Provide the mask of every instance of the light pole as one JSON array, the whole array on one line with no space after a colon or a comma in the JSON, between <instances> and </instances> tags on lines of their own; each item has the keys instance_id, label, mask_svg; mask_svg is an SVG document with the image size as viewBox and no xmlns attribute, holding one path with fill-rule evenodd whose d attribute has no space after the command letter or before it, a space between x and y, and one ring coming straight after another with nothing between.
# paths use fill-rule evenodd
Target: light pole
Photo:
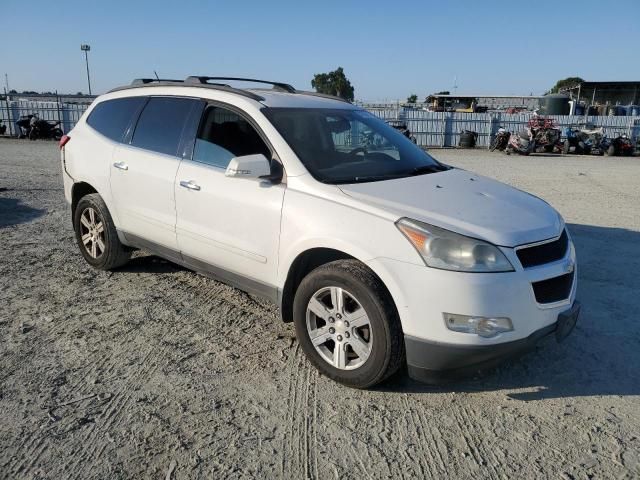
<instances>
[{"instance_id":1,"label":"light pole","mask_svg":"<svg viewBox=\"0 0 640 480\"><path fill-rule=\"evenodd\" d=\"M86 44L81 44L81 51L84 51L85 55L86 67L88 86L89 94L90 96L92 94L91 89L90 75L89 71L88 56L88 51L90 51L90 45Z\"/></svg>"}]
</instances>

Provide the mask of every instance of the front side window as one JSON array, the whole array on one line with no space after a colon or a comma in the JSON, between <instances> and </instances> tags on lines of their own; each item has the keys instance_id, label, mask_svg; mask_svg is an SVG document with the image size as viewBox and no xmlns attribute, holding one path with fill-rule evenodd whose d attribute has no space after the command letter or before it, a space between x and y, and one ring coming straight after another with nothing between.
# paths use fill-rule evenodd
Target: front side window
<instances>
[{"instance_id":1,"label":"front side window","mask_svg":"<svg viewBox=\"0 0 640 480\"><path fill-rule=\"evenodd\" d=\"M137 123L131 143L134 146L173 156L177 155L183 127L193 105L196 100L183 98L163 97L152 97L144 108Z\"/></svg>"},{"instance_id":2,"label":"front side window","mask_svg":"<svg viewBox=\"0 0 640 480\"><path fill-rule=\"evenodd\" d=\"M87 124L109 139L119 142L121 142L127 128L131 122L134 116L146 101L147 97L130 97L103 101L97 105L91 112L87 120Z\"/></svg>"},{"instance_id":3,"label":"front side window","mask_svg":"<svg viewBox=\"0 0 640 480\"><path fill-rule=\"evenodd\" d=\"M269 108L262 110L288 143L313 176L321 182L334 184L368 182L439 172L448 169L434 159L399 132L368 112L354 109L278 108Z\"/></svg>"},{"instance_id":4,"label":"front side window","mask_svg":"<svg viewBox=\"0 0 640 480\"><path fill-rule=\"evenodd\" d=\"M192 160L222 168L226 168L232 158L252 154L263 154L270 159L270 150L257 132L249 122L241 116L231 110L216 106L209 106L204 113L197 134Z\"/></svg>"}]
</instances>

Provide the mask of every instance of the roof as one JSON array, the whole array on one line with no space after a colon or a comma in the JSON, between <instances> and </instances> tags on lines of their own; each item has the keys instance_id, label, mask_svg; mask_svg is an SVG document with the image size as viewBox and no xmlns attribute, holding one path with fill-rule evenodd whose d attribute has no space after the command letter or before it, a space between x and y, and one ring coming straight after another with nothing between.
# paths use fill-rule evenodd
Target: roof
<instances>
[{"instance_id":1,"label":"roof","mask_svg":"<svg viewBox=\"0 0 640 480\"><path fill-rule=\"evenodd\" d=\"M268 107L279 108L325 108L348 109L358 108L349 102L325 96L319 96L314 92L296 91L296 93L280 92L281 91L262 89L250 89L247 91L255 93L262 97L261 103Z\"/></svg>"},{"instance_id":2,"label":"roof","mask_svg":"<svg viewBox=\"0 0 640 480\"><path fill-rule=\"evenodd\" d=\"M584 81L575 84L569 87L564 87L559 90L561 91L570 90L578 88L606 88L632 88L636 87L640 88L640 81Z\"/></svg>"},{"instance_id":3,"label":"roof","mask_svg":"<svg viewBox=\"0 0 640 480\"><path fill-rule=\"evenodd\" d=\"M349 102L339 97L313 92L298 90L286 83L261 80L230 77L213 77L191 76L184 80L162 79L136 79L129 85L112 89L107 93L123 91L131 89L146 89L152 87L173 87L198 88L221 91L252 99L268 107L281 108L329 108L350 109L357 108ZM238 81L272 85L272 89L258 88L243 89L230 86L226 81ZM222 80L226 83L218 83Z\"/></svg>"},{"instance_id":4,"label":"roof","mask_svg":"<svg viewBox=\"0 0 640 480\"><path fill-rule=\"evenodd\" d=\"M542 96L526 95L500 95L480 94L476 95L460 94L434 94L427 97L440 98L532 98L530 99L542 98Z\"/></svg>"}]
</instances>

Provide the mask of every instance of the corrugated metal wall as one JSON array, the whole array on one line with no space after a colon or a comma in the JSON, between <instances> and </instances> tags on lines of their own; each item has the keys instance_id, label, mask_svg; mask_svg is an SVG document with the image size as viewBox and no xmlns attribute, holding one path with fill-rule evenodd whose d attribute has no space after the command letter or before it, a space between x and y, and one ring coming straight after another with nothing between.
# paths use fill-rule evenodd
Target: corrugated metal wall
<instances>
[{"instance_id":1,"label":"corrugated metal wall","mask_svg":"<svg viewBox=\"0 0 640 480\"><path fill-rule=\"evenodd\" d=\"M68 104L60 102L26 101L22 100L0 100L0 119L7 127L6 135L18 135L18 128L15 123L22 117L33 114L37 114L40 119L52 121L60 121L61 127L64 132L70 131L88 107L90 105L84 104Z\"/></svg>"},{"instance_id":2,"label":"corrugated metal wall","mask_svg":"<svg viewBox=\"0 0 640 480\"><path fill-rule=\"evenodd\" d=\"M385 120L404 120L414 136L418 145L426 147L452 147L458 145L460 134L463 130L470 130L478 133L477 146L488 147L492 138L501 126L512 132L525 130L532 113L511 114L501 113L472 113L430 112L422 110L395 108L371 108L367 109L373 114ZM625 133L634 138L640 136L640 117L622 116L570 116L545 116L554 120L558 128L583 126L588 123L597 127L602 126L609 137Z\"/></svg>"}]
</instances>

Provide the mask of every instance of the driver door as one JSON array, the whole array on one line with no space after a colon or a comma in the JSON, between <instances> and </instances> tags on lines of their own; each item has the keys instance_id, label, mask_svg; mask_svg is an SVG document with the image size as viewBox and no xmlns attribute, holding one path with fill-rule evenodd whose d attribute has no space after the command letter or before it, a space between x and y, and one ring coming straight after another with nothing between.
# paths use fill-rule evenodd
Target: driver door
<instances>
[{"instance_id":1,"label":"driver door","mask_svg":"<svg viewBox=\"0 0 640 480\"><path fill-rule=\"evenodd\" d=\"M175 190L177 218L176 230L178 245L185 261L196 270L203 270L255 293L270 297L275 295L281 212L285 189L285 184L274 184L266 180L225 177L225 170L233 157L260 153L271 159L274 153L264 140L253 123L240 112L230 107L210 104L204 111L198 127L192 156L181 161L176 177Z\"/></svg>"}]
</instances>

